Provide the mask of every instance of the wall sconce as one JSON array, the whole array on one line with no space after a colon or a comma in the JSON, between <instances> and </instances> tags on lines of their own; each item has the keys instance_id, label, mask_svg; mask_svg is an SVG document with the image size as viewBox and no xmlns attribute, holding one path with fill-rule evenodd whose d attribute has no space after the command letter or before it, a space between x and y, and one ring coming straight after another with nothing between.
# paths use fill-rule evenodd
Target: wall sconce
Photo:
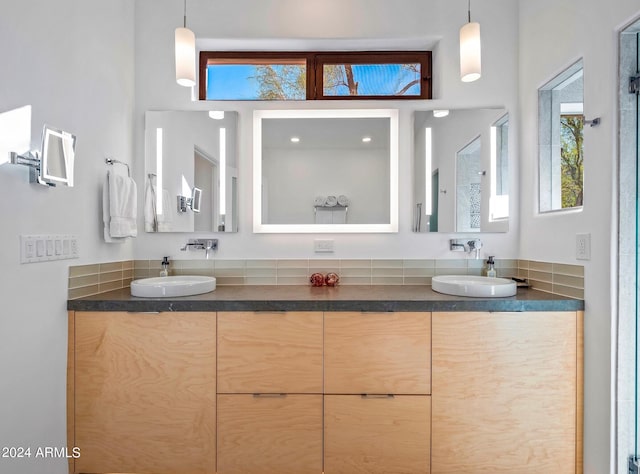
<instances>
[{"instance_id":1,"label":"wall sconce","mask_svg":"<svg viewBox=\"0 0 640 474\"><path fill-rule=\"evenodd\" d=\"M480 26L478 22L471 22L470 7L470 0L468 0L468 23L461 27L460 32L460 58L461 80L464 82L471 82L481 78L481 47Z\"/></svg>"},{"instance_id":2,"label":"wall sconce","mask_svg":"<svg viewBox=\"0 0 640 474\"><path fill-rule=\"evenodd\" d=\"M72 187L74 179L73 173L74 165L76 137L70 133L50 127L45 125L43 129L42 147L40 151L29 151L25 156L15 152L10 152L10 163L27 166L30 170L30 182L52 187L59 184Z\"/></svg>"},{"instance_id":3,"label":"wall sconce","mask_svg":"<svg viewBox=\"0 0 640 474\"><path fill-rule=\"evenodd\" d=\"M195 44L195 34L190 29L186 28L186 0L184 0L184 8L183 27L176 28L175 33L175 52L176 74L176 80L179 85L187 87L191 87L195 85L195 61L196 57Z\"/></svg>"},{"instance_id":4,"label":"wall sconce","mask_svg":"<svg viewBox=\"0 0 640 474\"><path fill-rule=\"evenodd\" d=\"M180 195L177 196L177 204L178 212L183 213L190 209L196 213L200 212L202 190L196 187L192 188L192 196L188 197Z\"/></svg>"}]
</instances>

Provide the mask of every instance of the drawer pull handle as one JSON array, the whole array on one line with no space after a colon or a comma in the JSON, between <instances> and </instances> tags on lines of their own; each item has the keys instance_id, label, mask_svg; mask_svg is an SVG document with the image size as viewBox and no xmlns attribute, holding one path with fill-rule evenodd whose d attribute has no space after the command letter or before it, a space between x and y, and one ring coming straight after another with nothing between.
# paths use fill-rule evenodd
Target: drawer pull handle
<instances>
[{"instance_id":1,"label":"drawer pull handle","mask_svg":"<svg viewBox=\"0 0 640 474\"><path fill-rule=\"evenodd\" d=\"M253 396L255 398L282 398L286 397L286 393L254 393Z\"/></svg>"},{"instance_id":2,"label":"drawer pull handle","mask_svg":"<svg viewBox=\"0 0 640 474\"><path fill-rule=\"evenodd\" d=\"M395 396L392 394L363 394L362 393L361 398L366 399L393 399Z\"/></svg>"},{"instance_id":3,"label":"drawer pull handle","mask_svg":"<svg viewBox=\"0 0 640 474\"><path fill-rule=\"evenodd\" d=\"M159 314L162 312L158 311L127 311L128 314Z\"/></svg>"},{"instance_id":4,"label":"drawer pull handle","mask_svg":"<svg viewBox=\"0 0 640 474\"><path fill-rule=\"evenodd\" d=\"M253 312L256 314L284 314L288 313L286 311L270 310L258 310Z\"/></svg>"}]
</instances>

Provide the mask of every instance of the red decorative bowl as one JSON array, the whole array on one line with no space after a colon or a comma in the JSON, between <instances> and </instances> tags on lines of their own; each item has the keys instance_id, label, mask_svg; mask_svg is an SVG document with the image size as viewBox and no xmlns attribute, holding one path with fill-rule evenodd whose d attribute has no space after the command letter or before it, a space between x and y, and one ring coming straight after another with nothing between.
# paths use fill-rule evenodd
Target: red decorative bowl
<instances>
[{"instance_id":1,"label":"red decorative bowl","mask_svg":"<svg viewBox=\"0 0 640 474\"><path fill-rule=\"evenodd\" d=\"M326 275L324 279L324 283L328 286L332 287L337 285L339 281L339 276L335 273L330 272Z\"/></svg>"},{"instance_id":2,"label":"red decorative bowl","mask_svg":"<svg viewBox=\"0 0 640 474\"><path fill-rule=\"evenodd\" d=\"M325 278L324 277L321 273L313 273L310 277L310 282L313 287L319 287L323 286L325 282Z\"/></svg>"}]
</instances>

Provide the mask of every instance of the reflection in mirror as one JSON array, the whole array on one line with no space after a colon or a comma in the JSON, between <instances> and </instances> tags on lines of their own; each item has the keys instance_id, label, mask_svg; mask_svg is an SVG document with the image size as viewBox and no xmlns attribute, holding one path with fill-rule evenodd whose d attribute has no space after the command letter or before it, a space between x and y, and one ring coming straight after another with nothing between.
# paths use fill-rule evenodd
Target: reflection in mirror
<instances>
[{"instance_id":1,"label":"reflection in mirror","mask_svg":"<svg viewBox=\"0 0 640 474\"><path fill-rule=\"evenodd\" d=\"M254 112L254 232L397 232L397 183L398 141L397 110L264 110Z\"/></svg>"},{"instance_id":2,"label":"reflection in mirror","mask_svg":"<svg viewBox=\"0 0 640 474\"><path fill-rule=\"evenodd\" d=\"M504 109L461 109L449 111L447 115L430 111L417 111L414 118L415 140L413 230L417 232L508 232L509 189L508 174L509 151L508 144L508 115Z\"/></svg>"},{"instance_id":3,"label":"reflection in mirror","mask_svg":"<svg viewBox=\"0 0 640 474\"><path fill-rule=\"evenodd\" d=\"M145 118L145 231L150 232L238 232L237 182L238 167L236 145L237 123L237 112L201 111L147 111ZM180 207L180 196L191 203ZM179 207L185 210L180 213Z\"/></svg>"}]
</instances>

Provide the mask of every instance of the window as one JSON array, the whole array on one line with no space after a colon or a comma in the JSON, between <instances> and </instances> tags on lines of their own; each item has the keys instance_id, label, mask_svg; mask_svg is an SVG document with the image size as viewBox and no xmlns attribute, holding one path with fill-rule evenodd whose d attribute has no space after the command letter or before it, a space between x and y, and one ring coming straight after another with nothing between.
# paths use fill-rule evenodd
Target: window
<instances>
[{"instance_id":1,"label":"window","mask_svg":"<svg viewBox=\"0 0 640 474\"><path fill-rule=\"evenodd\" d=\"M508 142L509 118L507 113L491 126L491 182L490 211L490 220L494 221L508 218L509 214L508 158L509 143Z\"/></svg>"},{"instance_id":2,"label":"window","mask_svg":"<svg viewBox=\"0 0 640 474\"><path fill-rule=\"evenodd\" d=\"M584 191L584 159L583 140L584 118L583 87L583 70L582 61L578 61L539 90L539 156L540 194L539 209L543 212L582 207Z\"/></svg>"},{"instance_id":3,"label":"window","mask_svg":"<svg viewBox=\"0 0 640 474\"><path fill-rule=\"evenodd\" d=\"M431 52L352 52L330 53L300 52L200 52L200 100L292 100L343 99L431 99Z\"/></svg>"}]
</instances>

